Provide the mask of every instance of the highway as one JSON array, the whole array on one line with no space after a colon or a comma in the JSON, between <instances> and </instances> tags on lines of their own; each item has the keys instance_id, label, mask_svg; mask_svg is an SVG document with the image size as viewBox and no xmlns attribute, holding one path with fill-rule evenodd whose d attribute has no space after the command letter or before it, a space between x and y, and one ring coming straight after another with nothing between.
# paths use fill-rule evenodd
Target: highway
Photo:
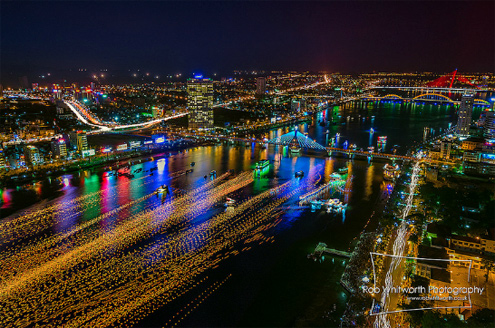
<instances>
[{"instance_id":1,"label":"highway","mask_svg":"<svg viewBox=\"0 0 495 328\"><path fill-rule=\"evenodd\" d=\"M377 327L391 328L390 322L387 317L387 313L394 312L396 307L397 298L392 299L390 292L389 292L392 287L402 285L401 273L403 269L402 263L409 232L408 231L408 225L405 220L409 214L413 206L413 200L418 181L422 154L418 153L416 157L418 161L414 164L408 191L408 195L405 206L401 214L402 221L396 232L396 237L393 244L392 251L392 259L389 268L385 277L385 283L381 297L382 311L376 317L374 326Z\"/></svg>"},{"instance_id":2,"label":"highway","mask_svg":"<svg viewBox=\"0 0 495 328\"><path fill-rule=\"evenodd\" d=\"M141 123L124 125L114 124L103 122L96 118L91 112L78 102L65 100L64 102L68 107L76 116L80 121L90 126L98 128L94 133L111 131L121 129L138 128L149 127L153 125L157 124L161 122L177 118L184 116L188 114L187 112L182 113Z\"/></svg>"}]
</instances>

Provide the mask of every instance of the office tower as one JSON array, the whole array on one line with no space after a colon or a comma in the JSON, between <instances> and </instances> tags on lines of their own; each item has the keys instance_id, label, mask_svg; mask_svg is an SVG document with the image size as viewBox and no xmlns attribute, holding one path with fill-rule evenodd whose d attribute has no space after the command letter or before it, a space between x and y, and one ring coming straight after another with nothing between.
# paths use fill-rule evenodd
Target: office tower
<instances>
[{"instance_id":1,"label":"office tower","mask_svg":"<svg viewBox=\"0 0 495 328\"><path fill-rule=\"evenodd\" d=\"M152 108L152 114L153 118L158 118L163 117L164 112L162 107L154 106Z\"/></svg>"},{"instance_id":2,"label":"office tower","mask_svg":"<svg viewBox=\"0 0 495 328\"><path fill-rule=\"evenodd\" d=\"M57 159L64 158L67 156L67 150L65 140L61 138L62 139L53 139L51 142L52 157Z\"/></svg>"},{"instance_id":3,"label":"office tower","mask_svg":"<svg viewBox=\"0 0 495 328\"><path fill-rule=\"evenodd\" d=\"M37 148L31 145L28 145L24 147L24 151L25 161L27 165L33 166L38 164L41 162L41 158L39 152Z\"/></svg>"},{"instance_id":4,"label":"office tower","mask_svg":"<svg viewBox=\"0 0 495 328\"><path fill-rule=\"evenodd\" d=\"M187 83L188 104L189 114L189 129L208 129L213 128L213 81L210 79L205 79L201 76L195 76L195 79L189 79Z\"/></svg>"},{"instance_id":5,"label":"office tower","mask_svg":"<svg viewBox=\"0 0 495 328\"><path fill-rule=\"evenodd\" d=\"M3 149L0 148L0 169L5 169L7 167L7 163L4 152L3 153Z\"/></svg>"},{"instance_id":6,"label":"office tower","mask_svg":"<svg viewBox=\"0 0 495 328\"><path fill-rule=\"evenodd\" d=\"M474 101L474 94L465 94L462 96L461 103L459 109L458 119L456 133L462 136L468 136L472 118L472 114Z\"/></svg>"},{"instance_id":7,"label":"office tower","mask_svg":"<svg viewBox=\"0 0 495 328\"><path fill-rule=\"evenodd\" d=\"M266 92L266 81L265 77L258 77L256 81L256 94L259 95L264 95Z\"/></svg>"},{"instance_id":8,"label":"office tower","mask_svg":"<svg viewBox=\"0 0 495 328\"><path fill-rule=\"evenodd\" d=\"M484 137L490 140L495 140L495 111L487 111L485 112L484 131Z\"/></svg>"},{"instance_id":9,"label":"office tower","mask_svg":"<svg viewBox=\"0 0 495 328\"><path fill-rule=\"evenodd\" d=\"M300 107L300 102L295 100L292 100L291 103L291 111L294 112L299 112L301 108Z\"/></svg>"},{"instance_id":10,"label":"office tower","mask_svg":"<svg viewBox=\"0 0 495 328\"><path fill-rule=\"evenodd\" d=\"M450 157L450 155L452 144L450 141L442 141L441 144L441 148L440 155L442 159L447 159L447 161Z\"/></svg>"},{"instance_id":11,"label":"office tower","mask_svg":"<svg viewBox=\"0 0 495 328\"><path fill-rule=\"evenodd\" d=\"M72 131L74 132L70 132L70 141L71 145L76 146L77 146L77 150L82 153L83 151L88 150L88 146L86 133L83 131Z\"/></svg>"}]
</instances>

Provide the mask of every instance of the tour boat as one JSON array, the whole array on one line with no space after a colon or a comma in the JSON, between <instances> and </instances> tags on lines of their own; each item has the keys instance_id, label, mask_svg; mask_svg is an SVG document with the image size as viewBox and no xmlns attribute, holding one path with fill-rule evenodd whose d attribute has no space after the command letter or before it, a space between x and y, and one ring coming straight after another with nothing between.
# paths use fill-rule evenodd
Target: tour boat
<instances>
[{"instance_id":1,"label":"tour boat","mask_svg":"<svg viewBox=\"0 0 495 328\"><path fill-rule=\"evenodd\" d=\"M256 163L256 169L259 169L260 170L265 168L269 166L269 160L265 160L267 159L263 160L262 160Z\"/></svg>"},{"instance_id":2,"label":"tour boat","mask_svg":"<svg viewBox=\"0 0 495 328\"><path fill-rule=\"evenodd\" d=\"M298 178L300 178L304 177L304 172L302 171L298 171L295 173L295 177Z\"/></svg>"},{"instance_id":3,"label":"tour boat","mask_svg":"<svg viewBox=\"0 0 495 328\"><path fill-rule=\"evenodd\" d=\"M386 180L393 181L397 178L399 177L400 171L399 165L396 164L395 166L390 164L386 164L383 169L384 169L384 179Z\"/></svg>"},{"instance_id":4,"label":"tour boat","mask_svg":"<svg viewBox=\"0 0 495 328\"><path fill-rule=\"evenodd\" d=\"M164 185L163 185L157 189L157 192L160 193L168 193L168 186Z\"/></svg>"},{"instance_id":5,"label":"tour boat","mask_svg":"<svg viewBox=\"0 0 495 328\"><path fill-rule=\"evenodd\" d=\"M226 201L224 204L225 207L231 207L235 206L236 202L235 200L228 197L227 196Z\"/></svg>"}]
</instances>

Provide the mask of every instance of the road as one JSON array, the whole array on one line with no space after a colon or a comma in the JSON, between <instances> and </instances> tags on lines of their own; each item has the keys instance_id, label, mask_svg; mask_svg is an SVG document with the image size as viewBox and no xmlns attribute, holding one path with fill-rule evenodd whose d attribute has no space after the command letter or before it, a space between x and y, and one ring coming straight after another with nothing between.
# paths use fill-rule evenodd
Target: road
<instances>
[{"instance_id":1,"label":"road","mask_svg":"<svg viewBox=\"0 0 495 328\"><path fill-rule=\"evenodd\" d=\"M395 286L401 286L402 282L403 259L409 234L408 225L405 220L409 214L413 206L413 200L419 177L422 154L418 153L416 156L418 160L413 167L410 185L409 183L408 195L405 206L401 214L402 221L396 232L396 237L393 244L391 257L392 259L385 278L384 291L381 295L381 303L383 306L381 314L377 315L375 322L375 327L381 327L390 328L392 327L388 318L387 317L387 313L395 311L397 305L398 297L392 297L391 293L386 291Z\"/></svg>"}]
</instances>

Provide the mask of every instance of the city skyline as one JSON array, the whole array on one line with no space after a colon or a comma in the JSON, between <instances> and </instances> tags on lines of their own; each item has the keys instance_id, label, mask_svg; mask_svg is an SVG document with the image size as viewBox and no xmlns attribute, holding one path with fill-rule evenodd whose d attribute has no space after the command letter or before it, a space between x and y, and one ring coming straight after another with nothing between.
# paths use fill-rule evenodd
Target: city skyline
<instances>
[{"instance_id":1,"label":"city skyline","mask_svg":"<svg viewBox=\"0 0 495 328\"><path fill-rule=\"evenodd\" d=\"M493 72L494 45L492 41L494 37L493 2L453 2L447 6L442 2L429 3L407 2L318 2L314 3L240 2L231 3L219 2L74 2L28 3L2 2L1 71L1 84L19 84L19 77L26 76L31 80L49 72L71 79L79 68L92 70L105 69L131 75L139 69L141 73L147 72L159 82L164 82L164 74L179 72L189 75L195 71L228 75L235 69L250 70L302 70L335 72L410 71L450 72L456 68L465 72L483 71Z\"/></svg>"},{"instance_id":2,"label":"city skyline","mask_svg":"<svg viewBox=\"0 0 495 328\"><path fill-rule=\"evenodd\" d=\"M0 6L0 297L0 327L281 327L388 328L495 327L495 54L495 2L441 1L302 1L235 2L103 1L1 1Z\"/></svg>"}]
</instances>

